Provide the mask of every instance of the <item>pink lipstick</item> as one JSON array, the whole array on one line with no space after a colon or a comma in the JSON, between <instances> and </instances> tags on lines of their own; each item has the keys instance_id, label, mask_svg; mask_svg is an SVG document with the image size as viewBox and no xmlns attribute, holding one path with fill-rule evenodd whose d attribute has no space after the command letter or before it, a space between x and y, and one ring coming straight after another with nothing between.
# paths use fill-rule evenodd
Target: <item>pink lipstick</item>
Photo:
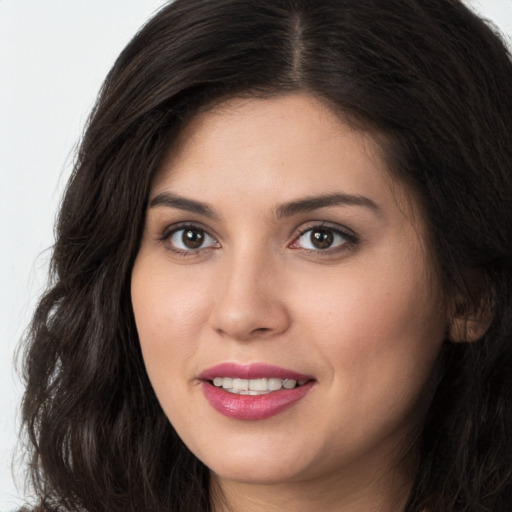
<instances>
[{"instance_id":1,"label":"pink lipstick","mask_svg":"<svg viewBox=\"0 0 512 512\"><path fill-rule=\"evenodd\" d=\"M210 404L216 411L230 418L242 420L258 420L268 418L277 414L292 406L309 392L315 384L315 380L310 376L302 374L276 366L259 363L244 365L232 363L224 363L210 368L203 372L200 376L203 393Z\"/></svg>"}]
</instances>

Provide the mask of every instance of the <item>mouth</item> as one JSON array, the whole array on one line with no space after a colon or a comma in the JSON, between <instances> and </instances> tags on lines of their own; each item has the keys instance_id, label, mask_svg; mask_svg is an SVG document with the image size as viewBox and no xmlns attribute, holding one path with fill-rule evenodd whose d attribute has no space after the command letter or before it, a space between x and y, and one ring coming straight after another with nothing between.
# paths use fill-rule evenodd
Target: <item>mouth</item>
<instances>
[{"instance_id":1,"label":"mouth","mask_svg":"<svg viewBox=\"0 0 512 512\"><path fill-rule=\"evenodd\" d=\"M200 375L203 393L208 402L216 411L229 418L239 420L260 420L274 416L295 405L312 390L316 382L313 377L275 366L259 363L247 365L232 363L223 363L207 370Z\"/></svg>"},{"instance_id":2,"label":"mouth","mask_svg":"<svg viewBox=\"0 0 512 512\"><path fill-rule=\"evenodd\" d=\"M302 386L308 382L308 379L297 379L287 378L283 379L276 377L266 378L248 379L228 377L217 377L207 381L212 385L218 388L222 388L226 392L235 394L256 396L269 394L283 389L290 390Z\"/></svg>"}]
</instances>

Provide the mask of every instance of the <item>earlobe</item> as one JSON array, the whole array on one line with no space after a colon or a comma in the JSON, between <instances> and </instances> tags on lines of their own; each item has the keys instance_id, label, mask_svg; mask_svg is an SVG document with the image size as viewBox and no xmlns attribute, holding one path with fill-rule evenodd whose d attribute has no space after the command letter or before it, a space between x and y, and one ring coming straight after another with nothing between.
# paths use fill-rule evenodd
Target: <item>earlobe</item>
<instances>
[{"instance_id":1,"label":"earlobe","mask_svg":"<svg viewBox=\"0 0 512 512\"><path fill-rule=\"evenodd\" d=\"M465 316L453 316L450 322L448 330L448 340L455 343L469 343L476 342L484 336L492 321L492 314L486 315L479 314L477 318Z\"/></svg>"},{"instance_id":2,"label":"earlobe","mask_svg":"<svg viewBox=\"0 0 512 512\"><path fill-rule=\"evenodd\" d=\"M448 339L453 342L458 343L465 342L467 343L476 342L484 336L491 324L494 316L494 309L489 298L478 301L481 303L476 304L474 300L469 299L457 301L450 319L448 329Z\"/></svg>"},{"instance_id":3,"label":"earlobe","mask_svg":"<svg viewBox=\"0 0 512 512\"><path fill-rule=\"evenodd\" d=\"M466 275L460 287L455 291L452 297L452 305L448 325L447 337L449 341L456 343L470 343L478 341L485 335L493 320L494 316L494 293L482 274L474 271Z\"/></svg>"}]
</instances>

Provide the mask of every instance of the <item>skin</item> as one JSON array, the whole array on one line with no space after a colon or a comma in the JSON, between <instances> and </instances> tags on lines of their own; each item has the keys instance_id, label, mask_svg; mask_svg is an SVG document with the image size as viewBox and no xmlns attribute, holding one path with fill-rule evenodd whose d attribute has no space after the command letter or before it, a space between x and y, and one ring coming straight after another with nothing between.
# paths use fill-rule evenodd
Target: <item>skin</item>
<instances>
[{"instance_id":1,"label":"skin","mask_svg":"<svg viewBox=\"0 0 512 512\"><path fill-rule=\"evenodd\" d=\"M433 264L421 215L411 192L392 179L381 158L381 150L371 135L353 129L318 100L304 93L265 99L233 99L197 116L185 129L176 145L171 149L152 185L143 238L132 276L132 301L146 369L164 412L191 451L212 470L214 510L228 510L217 497L222 493L233 511L298 511L395 512L404 506L415 468L414 439L432 391L435 362L449 322L441 284ZM214 410L204 397L198 375L209 367L224 362L265 362L315 377L315 384L309 393L290 408L265 420L243 421L225 417ZM334 194L354 195L359 200L277 215L282 205L309 197ZM171 194L207 204L215 216L169 204L150 204L160 194ZM182 240L181 223L199 227L205 242L196 250L187 249ZM312 245L310 234L320 225L320 233L333 235L332 247L323 250Z\"/></svg>"}]
</instances>

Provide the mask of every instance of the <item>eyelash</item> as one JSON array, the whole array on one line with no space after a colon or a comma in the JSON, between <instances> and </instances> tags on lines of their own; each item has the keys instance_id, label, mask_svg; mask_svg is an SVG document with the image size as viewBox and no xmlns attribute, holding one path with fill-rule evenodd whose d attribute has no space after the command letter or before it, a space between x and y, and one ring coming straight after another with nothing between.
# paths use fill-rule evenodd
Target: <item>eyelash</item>
<instances>
[{"instance_id":1,"label":"eyelash","mask_svg":"<svg viewBox=\"0 0 512 512\"><path fill-rule=\"evenodd\" d=\"M301 229L298 234L288 246L293 249L301 249L309 254L320 255L325 256L339 253L352 249L359 241L357 235L351 230L339 226L335 227L327 223L317 223ZM331 246L324 249L310 249L298 247L293 247L298 241L301 238L308 233L313 234L314 231L323 231L331 233L335 236L342 237L345 241L333 247Z\"/></svg>"},{"instance_id":2,"label":"eyelash","mask_svg":"<svg viewBox=\"0 0 512 512\"><path fill-rule=\"evenodd\" d=\"M309 254L320 256L325 256L342 252L349 250L355 246L359 241L357 235L352 231L346 228L336 227L326 223L316 223L301 229L287 246L294 250L302 250ZM198 224L189 223L176 225L166 229L163 234L159 239L161 242L165 243L169 250L178 255L184 257L192 257L207 249L215 249L220 247L219 243L213 235L211 235L207 229ZM333 241L338 237L342 237L345 241L333 247L330 246L324 249L316 248L304 248L299 246L295 246L300 239L308 233L312 233L315 231L322 231L333 234ZM187 230L202 233L206 241L209 237L213 243L205 247L198 247L197 249L189 248L182 249L171 243L172 237L180 232L186 232Z\"/></svg>"},{"instance_id":3,"label":"eyelash","mask_svg":"<svg viewBox=\"0 0 512 512\"><path fill-rule=\"evenodd\" d=\"M215 237L210 234L209 231L200 225L196 224L192 224L179 224L166 229L162 236L158 239L162 242L165 243L169 250L180 256L187 257L194 256L206 249L212 249L220 247L220 244L216 241ZM181 231L185 232L188 231L202 232L205 237L211 238L214 243L214 246L200 247L196 249L188 248L184 249L178 248L174 245L171 242L172 237Z\"/></svg>"}]
</instances>

